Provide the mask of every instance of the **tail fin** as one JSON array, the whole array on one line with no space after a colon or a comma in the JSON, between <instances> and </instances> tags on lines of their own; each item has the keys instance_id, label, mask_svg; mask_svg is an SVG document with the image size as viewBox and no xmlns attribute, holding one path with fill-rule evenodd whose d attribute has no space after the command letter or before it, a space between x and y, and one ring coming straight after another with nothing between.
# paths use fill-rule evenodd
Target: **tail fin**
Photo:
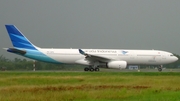
<instances>
[{"instance_id":1,"label":"tail fin","mask_svg":"<svg viewBox=\"0 0 180 101\"><path fill-rule=\"evenodd\" d=\"M15 27L17 26L11 25L5 25L6 28L12 43L14 47L19 48L23 48L36 50L36 46L31 43L20 31Z\"/></svg>"}]
</instances>

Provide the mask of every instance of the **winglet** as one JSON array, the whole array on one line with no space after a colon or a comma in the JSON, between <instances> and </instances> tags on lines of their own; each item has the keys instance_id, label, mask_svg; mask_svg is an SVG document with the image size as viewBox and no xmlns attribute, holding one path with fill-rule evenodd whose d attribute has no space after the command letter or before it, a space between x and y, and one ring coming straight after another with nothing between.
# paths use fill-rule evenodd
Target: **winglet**
<instances>
[{"instance_id":1,"label":"winglet","mask_svg":"<svg viewBox=\"0 0 180 101\"><path fill-rule=\"evenodd\" d=\"M90 57L90 55L86 53L81 49L79 49L79 53L86 56L86 57Z\"/></svg>"},{"instance_id":2,"label":"winglet","mask_svg":"<svg viewBox=\"0 0 180 101\"><path fill-rule=\"evenodd\" d=\"M87 54L83 51L84 50L79 49L79 53L83 55Z\"/></svg>"}]
</instances>

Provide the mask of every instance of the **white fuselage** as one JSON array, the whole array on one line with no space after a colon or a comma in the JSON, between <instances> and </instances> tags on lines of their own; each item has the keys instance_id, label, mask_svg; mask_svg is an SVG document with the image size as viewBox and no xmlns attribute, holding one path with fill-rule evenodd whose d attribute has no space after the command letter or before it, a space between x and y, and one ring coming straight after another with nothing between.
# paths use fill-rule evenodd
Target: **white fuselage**
<instances>
[{"instance_id":1,"label":"white fuselage","mask_svg":"<svg viewBox=\"0 0 180 101\"><path fill-rule=\"evenodd\" d=\"M126 61L128 65L129 64L143 64L154 65L158 65L167 64L173 62L177 60L177 57L176 57L171 53L163 51L157 50L130 50L122 49L124 50L112 49L81 49L83 50L87 53L89 54L103 57L113 61L113 60ZM74 64L79 64L90 65L91 63L85 60L85 56L80 54L78 50L79 49L42 49L42 48L38 50L40 51L51 58L61 63Z\"/></svg>"}]
</instances>

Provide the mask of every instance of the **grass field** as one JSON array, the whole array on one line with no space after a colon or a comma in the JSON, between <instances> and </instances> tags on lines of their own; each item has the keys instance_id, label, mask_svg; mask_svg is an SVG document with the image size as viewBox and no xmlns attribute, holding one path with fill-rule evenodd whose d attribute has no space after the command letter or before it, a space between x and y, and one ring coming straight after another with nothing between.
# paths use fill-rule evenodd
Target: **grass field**
<instances>
[{"instance_id":1,"label":"grass field","mask_svg":"<svg viewBox=\"0 0 180 101\"><path fill-rule=\"evenodd\" d=\"M180 101L180 72L0 72L0 101Z\"/></svg>"}]
</instances>

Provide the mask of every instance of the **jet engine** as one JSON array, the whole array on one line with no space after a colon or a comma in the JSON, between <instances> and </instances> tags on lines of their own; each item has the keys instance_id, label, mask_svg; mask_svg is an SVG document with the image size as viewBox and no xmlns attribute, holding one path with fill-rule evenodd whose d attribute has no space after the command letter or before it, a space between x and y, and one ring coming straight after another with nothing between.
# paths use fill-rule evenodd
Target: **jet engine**
<instances>
[{"instance_id":1,"label":"jet engine","mask_svg":"<svg viewBox=\"0 0 180 101\"><path fill-rule=\"evenodd\" d=\"M108 62L107 65L108 68L121 69L125 69L127 65L127 62L125 61L110 61L112 62Z\"/></svg>"}]
</instances>

